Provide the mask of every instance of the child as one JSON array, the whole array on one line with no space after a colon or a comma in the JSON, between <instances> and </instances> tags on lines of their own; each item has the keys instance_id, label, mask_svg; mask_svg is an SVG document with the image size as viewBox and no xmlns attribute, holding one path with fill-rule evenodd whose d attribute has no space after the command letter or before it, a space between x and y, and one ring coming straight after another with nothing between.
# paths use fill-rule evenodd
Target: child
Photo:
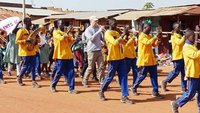
<instances>
[{"instance_id":1,"label":"child","mask_svg":"<svg viewBox=\"0 0 200 113\"><path fill-rule=\"evenodd\" d=\"M195 96L196 92L200 93L200 59L200 52L194 44L195 42L195 35L193 31L191 30L187 30L185 36L187 40L186 41L185 45L183 47L183 54L186 70L186 76L188 80L188 89L180 98L175 101L171 102L172 108L173 113L178 113L178 108L183 106L184 105L189 101ZM198 95L197 100L198 106L200 109L200 95Z\"/></svg>"}]
</instances>

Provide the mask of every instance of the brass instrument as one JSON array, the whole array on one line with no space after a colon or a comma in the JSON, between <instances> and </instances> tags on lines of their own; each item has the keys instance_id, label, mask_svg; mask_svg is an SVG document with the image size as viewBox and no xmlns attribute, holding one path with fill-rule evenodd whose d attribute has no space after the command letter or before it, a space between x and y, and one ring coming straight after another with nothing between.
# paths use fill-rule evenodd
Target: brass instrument
<instances>
[{"instance_id":1,"label":"brass instrument","mask_svg":"<svg viewBox=\"0 0 200 113\"><path fill-rule=\"evenodd\" d=\"M0 29L0 40L1 40L6 43L8 43L8 41L4 38L7 36L7 32L4 30Z\"/></svg>"},{"instance_id":2,"label":"brass instrument","mask_svg":"<svg viewBox=\"0 0 200 113\"><path fill-rule=\"evenodd\" d=\"M46 28L44 27L50 24L50 22L48 22L46 23L35 30L29 35L28 40L26 43L26 47L28 51L32 51L33 50L35 45L37 45L38 41L37 43L38 37L38 33L44 29Z\"/></svg>"},{"instance_id":3,"label":"brass instrument","mask_svg":"<svg viewBox=\"0 0 200 113\"><path fill-rule=\"evenodd\" d=\"M86 28L82 25L78 26L73 26L69 25L71 26L65 26L64 29L65 32L70 32L75 31L73 32L84 31L85 29Z\"/></svg>"}]
</instances>

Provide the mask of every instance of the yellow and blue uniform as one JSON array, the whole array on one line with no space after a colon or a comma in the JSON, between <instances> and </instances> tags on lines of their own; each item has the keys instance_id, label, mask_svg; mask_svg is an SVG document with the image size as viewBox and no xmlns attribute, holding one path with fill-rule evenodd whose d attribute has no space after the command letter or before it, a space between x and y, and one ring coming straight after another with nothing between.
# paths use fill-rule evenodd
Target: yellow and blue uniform
<instances>
[{"instance_id":1,"label":"yellow and blue uniform","mask_svg":"<svg viewBox=\"0 0 200 113\"><path fill-rule=\"evenodd\" d=\"M135 46L137 46L137 41L136 43L135 38L132 37L134 36L129 36L128 38L124 37L124 40L126 40L126 44L124 45L123 46L123 56L124 54L127 70L127 75L132 67L133 81L132 86L135 82L137 77L137 70L138 72L136 64L137 59L136 56Z\"/></svg>"},{"instance_id":2,"label":"yellow and blue uniform","mask_svg":"<svg viewBox=\"0 0 200 113\"><path fill-rule=\"evenodd\" d=\"M18 55L22 57L23 59L22 69L21 69L19 77L23 78L21 77L24 75L28 68L30 69L32 80L35 81L35 67L36 57L35 59L36 51L34 49L31 51L27 50L26 45L26 40L28 39L28 35L29 36L31 31L26 30L28 29L23 28L19 29L16 36L16 40L15 43L18 44L19 44L19 46Z\"/></svg>"},{"instance_id":3,"label":"yellow and blue uniform","mask_svg":"<svg viewBox=\"0 0 200 113\"><path fill-rule=\"evenodd\" d=\"M174 68L169 74L165 80L165 82L170 83L178 76L181 71L181 79L182 89L185 90L187 86L187 82L184 80L185 76L185 70L183 56L183 46L185 42L185 38L180 35L182 34L175 33L174 34L173 33L171 37L172 45L172 58L174 66Z\"/></svg>"},{"instance_id":4,"label":"yellow and blue uniform","mask_svg":"<svg viewBox=\"0 0 200 113\"><path fill-rule=\"evenodd\" d=\"M55 30L53 31L54 43L54 53L53 57L55 60L56 72L51 85L52 87L56 87L57 84L62 74L64 75L67 80L69 84L69 89L70 91L74 90L74 84L75 80L74 71L73 59L72 55L71 46L73 44L74 40L73 38L67 35L65 35L65 33L59 30Z\"/></svg>"},{"instance_id":5,"label":"yellow and blue uniform","mask_svg":"<svg viewBox=\"0 0 200 113\"><path fill-rule=\"evenodd\" d=\"M152 35L148 35L144 33L142 33L139 35L138 42L138 56L137 65L139 69L138 76L133 86L133 88L136 92L139 85L146 77L148 72L149 72L153 89L153 92L158 92L157 69L157 65L155 57L153 51L152 47L156 47L158 45L157 42L157 38L152 38Z\"/></svg>"},{"instance_id":6,"label":"yellow and blue uniform","mask_svg":"<svg viewBox=\"0 0 200 113\"><path fill-rule=\"evenodd\" d=\"M116 39L120 37L120 35L117 31L111 30L107 30L105 33L105 40L107 45L108 51L108 58L107 56L108 64L108 73L105 77L102 86L101 84L100 90L101 92L105 92L106 91L114 76L116 71L118 72L119 80L121 86L122 92L122 96L127 96L129 95L128 90L127 75L126 70L126 66L124 58L120 45L119 41Z\"/></svg>"},{"instance_id":7,"label":"yellow and blue uniform","mask_svg":"<svg viewBox=\"0 0 200 113\"><path fill-rule=\"evenodd\" d=\"M31 31L26 30L28 29L22 28L20 29L19 29L17 33L16 38L15 44L19 44L19 48L18 55L22 57L25 56L35 56L36 54L35 50L29 51L27 49L25 40L26 41L28 39L28 35L29 36Z\"/></svg>"},{"instance_id":8,"label":"yellow and blue uniform","mask_svg":"<svg viewBox=\"0 0 200 113\"><path fill-rule=\"evenodd\" d=\"M200 52L195 45L188 40L186 40L186 42L183 48L183 55L185 63L187 79L188 79L188 89L176 102L180 108L181 107L184 105L194 97L197 92L198 94L197 101L199 109L200 110L200 79Z\"/></svg>"},{"instance_id":9,"label":"yellow and blue uniform","mask_svg":"<svg viewBox=\"0 0 200 113\"><path fill-rule=\"evenodd\" d=\"M35 53L36 51L36 57L35 55L36 60L35 61L35 65L37 76L41 78L41 73L40 60L39 47L39 45L37 44L34 46ZM31 71L31 68L29 66L27 74L28 73L32 72ZM41 41L39 37L37 40L37 43L40 43L40 42Z\"/></svg>"}]
</instances>

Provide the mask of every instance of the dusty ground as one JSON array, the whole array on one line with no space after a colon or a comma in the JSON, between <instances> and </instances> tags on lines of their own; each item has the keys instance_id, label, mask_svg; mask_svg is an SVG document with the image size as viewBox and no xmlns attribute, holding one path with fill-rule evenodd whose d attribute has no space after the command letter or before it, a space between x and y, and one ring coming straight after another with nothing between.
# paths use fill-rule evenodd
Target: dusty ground
<instances>
[{"instance_id":1,"label":"dusty ground","mask_svg":"<svg viewBox=\"0 0 200 113\"><path fill-rule=\"evenodd\" d=\"M165 96L165 99L159 100L151 98L151 86L150 81L148 76L142 84L142 87L138 89L138 93L143 93L139 96L134 96L130 91L130 97L136 104L130 105L120 103L120 98L121 94L120 89L115 81L111 83L110 88L105 94L108 100L104 102L99 101L97 96L97 92L99 89L99 85L95 82L91 80L90 83L91 87L87 88L82 87L80 78L76 78L76 88L80 93L76 95L68 94L67 91L68 87L63 84L63 77L56 88L60 91L57 93L51 93L49 88L49 84L50 84L49 80L43 80L38 83L43 87L39 89L35 89L31 87L31 82L29 79L25 79L24 82L27 85L22 87L16 85L16 79L14 76L8 77L4 71L5 76L4 77L8 84L0 85L0 113L171 113L170 105L170 101L175 99L178 94L178 96L181 94L180 89L181 91L180 84L180 77L179 77L169 85L170 92L165 93L161 91L161 94ZM196 99L192 100L182 108L180 109L180 113L197 113ZM166 75L172 67L162 67L163 73L159 75L159 81L163 80L166 76ZM129 85L131 85L132 81L131 75L129 75Z\"/></svg>"}]
</instances>

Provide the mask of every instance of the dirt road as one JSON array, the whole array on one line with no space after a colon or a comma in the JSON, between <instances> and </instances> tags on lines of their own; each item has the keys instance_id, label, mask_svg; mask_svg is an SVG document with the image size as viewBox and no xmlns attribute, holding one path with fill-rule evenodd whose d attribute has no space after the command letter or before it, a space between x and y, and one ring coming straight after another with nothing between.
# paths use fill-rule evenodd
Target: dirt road
<instances>
[{"instance_id":1,"label":"dirt road","mask_svg":"<svg viewBox=\"0 0 200 113\"><path fill-rule=\"evenodd\" d=\"M99 89L99 85L94 81L90 80L89 84L92 87L84 88L81 84L81 79L76 77L76 88L79 92L79 94L75 95L67 93L68 87L64 83L63 77L58 84L57 88L59 92L57 93L50 93L49 83L50 84L49 80L43 80L38 83L43 87L39 89L35 89L31 87L31 81L28 79L24 79L25 86L21 87L16 84L16 77L14 76L8 77L4 71L5 76L4 77L8 84L0 85L0 113L171 113L170 105L170 101L175 99L177 95L181 95L180 78L179 77L169 85L168 89L170 89L170 91L166 93L162 92L160 93L166 97L161 100L151 98L151 92L152 90L149 77L148 76L142 84L141 83L142 87L137 90L142 95L134 96L130 91L130 97L136 104L130 105L120 103L121 92L118 84L114 80L111 84L109 90L104 94L108 100L104 102L99 101L98 96L97 98L97 93ZM180 109L180 113L197 113L196 99L192 100L182 108ZM172 67L163 67L163 73L159 74L159 81L163 80L171 68ZM129 85L131 85L132 81L131 75L129 75Z\"/></svg>"}]
</instances>

